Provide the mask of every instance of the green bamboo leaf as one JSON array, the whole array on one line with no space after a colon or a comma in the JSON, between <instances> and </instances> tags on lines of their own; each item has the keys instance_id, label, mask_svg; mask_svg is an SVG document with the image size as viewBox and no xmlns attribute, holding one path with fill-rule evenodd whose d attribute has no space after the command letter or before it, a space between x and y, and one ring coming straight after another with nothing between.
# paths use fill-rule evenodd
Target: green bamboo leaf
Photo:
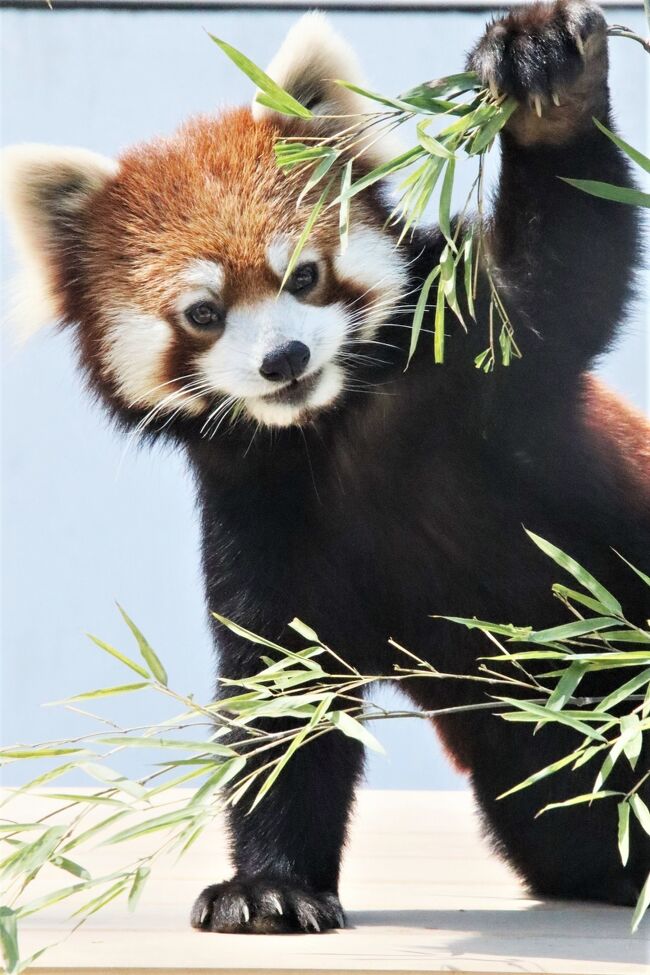
<instances>
[{"instance_id":1,"label":"green bamboo leaf","mask_svg":"<svg viewBox=\"0 0 650 975\"><path fill-rule=\"evenodd\" d=\"M90 917L125 891L128 885L129 879L129 875L123 876L113 885L109 889L90 901L83 905L70 916L74 917L81 916L86 917Z\"/></svg>"},{"instance_id":2,"label":"green bamboo leaf","mask_svg":"<svg viewBox=\"0 0 650 975\"><path fill-rule=\"evenodd\" d=\"M630 796L629 803L638 821L645 832L650 836L650 811L644 801L638 793L634 793Z\"/></svg>"},{"instance_id":3,"label":"green bamboo leaf","mask_svg":"<svg viewBox=\"0 0 650 975\"><path fill-rule=\"evenodd\" d=\"M631 695L646 684L650 682L650 668L644 670L609 694L602 700L599 706L601 710L606 711L624 701Z\"/></svg>"},{"instance_id":4,"label":"green bamboo leaf","mask_svg":"<svg viewBox=\"0 0 650 975\"><path fill-rule=\"evenodd\" d=\"M7 880L22 874L28 874L38 869L49 860L67 829L67 826L55 826L47 829L39 838L32 842L23 844L0 863L0 871Z\"/></svg>"},{"instance_id":5,"label":"green bamboo leaf","mask_svg":"<svg viewBox=\"0 0 650 975\"><path fill-rule=\"evenodd\" d=\"M614 550L616 555L630 568L636 573L638 577L642 579L650 587L650 576L643 572L635 566L630 562L622 555L618 551Z\"/></svg>"},{"instance_id":6,"label":"green bamboo leaf","mask_svg":"<svg viewBox=\"0 0 650 975\"><path fill-rule=\"evenodd\" d=\"M650 873L649 873L642 890L635 909L632 920L631 928L632 934L636 931L646 911L650 905Z\"/></svg>"},{"instance_id":7,"label":"green bamboo leaf","mask_svg":"<svg viewBox=\"0 0 650 975\"><path fill-rule=\"evenodd\" d=\"M38 748L17 747L13 747L0 749L0 759L35 759L65 755L88 753L86 749L75 747L58 746ZM71 767L71 763L66 763L66 767Z\"/></svg>"},{"instance_id":8,"label":"green bamboo leaf","mask_svg":"<svg viewBox=\"0 0 650 975\"><path fill-rule=\"evenodd\" d=\"M468 155L475 155L480 153L487 149L498 133L505 125L513 113L518 107L518 102L513 98L508 98L482 126L478 130L472 141L471 146L468 151Z\"/></svg>"},{"instance_id":9,"label":"green bamboo leaf","mask_svg":"<svg viewBox=\"0 0 650 975\"><path fill-rule=\"evenodd\" d=\"M627 799L618 803L618 846L621 859L623 866L627 864L629 856L630 834L629 826L630 816L630 807Z\"/></svg>"},{"instance_id":10,"label":"green bamboo leaf","mask_svg":"<svg viewBox=\"0 0 650 975\"><path fill-rule=\"evenodd\" d=\"M431 618L439 618L462 625L469 629L478 629L498 635L502 635L518 641L527 640L533 628L528 627L519 627L512 624L497 624L473 618L462 618L450 616L435 616Z\"/></svg>"},{"instance_id":11,"label":"green bamboo leaf","mask_svg":"<svg viewBox=\"0 0 650 975\"><path fill-rule=\"evenodd\" d=\"M110 645L91 634L86 634L94 644L107 653L114 657L141 676L148 680L151 674L143 667Z\"/></svg>"},{"instance_id":12,"label":"green bamboo leaf","mask_svg":"<svg viewBox=\"0 0 650 975\"><path fill-rule=\"evenodd\" d=\"M541 769L497 797L498 799L502 799L522 790L551 775L570 764L581 754L582 750L580 747L570 754Z\"/></svg>"},{"instance_id":13,"label":"green bamboo leaf","mask_svg":"<svg viewBox=\"0 0 650 975\"><path fill-rule=\"evenodd\" d=\"M137 869L134 875L133 880L128 897L128 909L131 911L135 910L145 885L151 873L151 869L147 866L141 864Z\"/></svg>"},{"instance_id":14,"label":"green bamboo leaf","mask_svg":"<svg viewBox=\"0 0 650 975\"><path fill-rule=\"evenodd\" d=\"M335 711L328 714L328 719L342 732L347 736L357 740L370 749L381 754L385 754L385 750L375 736L370 733L363 723L357 720L348 713L344 711Z\"/></svg>"},{"instance_id":15,"label":"green bamboo leaf","mask_svg":"<svg viewBox=\"0 0 650 975\"><path fill-rule=\"evenodd\" d=\"M298 618L294 618L288 625L292 629L305 639L311 642L320 643L317 633Z\"/></svg>"},{"instance_id":16,"label":"green bamboo leaf","mask_svg":"<svg viewBox=\"0 0 650 975\"><path fill-rule=\"evenodd\" d=\"M348 196L352 197L366 189L375 183L409 166L426 155L425 151L419 145L407 151L385 163L375 168L352 184L348 192Z\"/></svg>"},{"instance_id":17,"label":"green bamboo leaf","mask_svg":"<svg viewBox=\"0 0 650 975\"><path fill-rule=\"evenodd\" d=\"M5 961L7 975L14 975L19 964L20 959L18 943L17 924L17 912L6 906L0 906L0 944L3 950L3 954Z\"/></svg>"},{"instance_id":18,"label":"green bamboo leaf","mask_svg":"<svg viewBox=\"0 0 650 975\"><path fill-rule=\"evenodd\" d=\"M325 177L339 157L340 153L334 149L330 149L315 168L306 183L298 197L296 206L299 206L311 190Z\"/></svg>"},{"instance_id":19,"label":"green bamboo leaf","mask_svg":"<svg viewBox=\"0 0 650 975\"><path fill-rule=\"evenodd\" d=\"M319 722L327 710L333 699L331 694L323 698L320 703L315 709L310 719L291 741L283 756L278 760L260 787L250 808L249 813L253 811L277 779L292 756L305 741L309 733Z\"/></svg>"},{"instance_id":20,"label":"green bamboo leaf","mask_svg":"<svg viewBox=\"0 0 650 975\"><path fill-rule=\"evenodd\" d=\"M465 238L461 249L464 265L464 288L468 311L470 316L474 321L476 320L474 298L473 267L473 239L472 234L470 231ZM489 348L485 353L489 353ZM480 364L476 363L480 367Z\"/></svg>"},{"instance_id":21,"label":"green bamboo leaf","mask_svg":"<svg viewBox=\"0 0 650 975\"><path fill-rule=\"evenodd\" d=\"M480 88L478 77L474 72L463 72L434 81L429 82L416 86L401 95L399 100L420 109L427 110L431 104L435 107L441 97L451 98L469 91Z\"/></svg>"},{"instance_id":22,"label":"green bamboo leaf","mask_svg":"<svg viewBox=\"0 0 650 975\"><path fill-rule=\"evenodd\" d=\"M608 790L604 790L599 792L593 792L575 796L563 801L555 802L546 805L536 814L535 819L550 810L588 803L605 798L622 795L622 792Z\"/></svg>"},{"instance_id":23,"label":"green bamboo leaf","mask_svg":"<svg viewBox=\"0 0 650 975\"><path fill-rule=\"evenodd\" d=\"M420 290L411 328L411 332L409 354L407 364L411 361L413 355L416 349L431 288L434 282L440 273L440 266L436 265L428 274Z\"/></svg>"},{"instance_id":24,"label":"green bamboo leaf","mask_svg":"<svg viewBox=\"0 0 650 975\"><path fill-rule=\"evenodd\" d=\"M417 137L420 146L432 155L439 157L445 160L450 160L454 158L454 153L446 146L441 142L427 133L426 129L431 123L432 119L425 119L418 123L416 127Z\"/></svg>"},{"instance_id":25,"label":"green bamboo leaf","mask_svg":"<svg viewBox=\"0 0 650 975\"><path fill-rule=\"evenodd\" d=\"M179 810L163 814L154 818L146 819L140 823L127 828L111 836L104 841L103 845L114 845L168 828L182 822L194 820L203 813L200 808L193 808L186 806Z\"/></svg>"},{"instance_id":26,"label":"green bamboo leaf","mask_svg":"<svg viewBox=\"0 0 650 975\"><path fill-rule=\"evenodd\" d=\"M240 756L231 759L225 762L211 774L196 792L195 792L190 801L190 805L198 805L202 803L205 798L211 798L213 794L217 789L221 789L229 782L236 778L246 766L246 758Z\"/></svg>"},{"instance_id":27,"label":"green bamboo leaf","mask_svg":"<svg viewBox=\"0 0 650 975\"><path fill-rule=\"evenodd\" d=\"M80 693L58 701L48 702L46 706L52 706L63 705L74 702L134 692L151 686L149 681L112 686Z\"/></svg>"},{"instance_id":28,"label":"green bamboo leaf","mask_svg":"<svg viewBox=\"0 0 650 975\"><path fill-rule=\"evenodd\" d=\"M132 811L128 808L120 810L69 839L62 848L62 852L66 853L72 849L85 843L90 839L105 830L106 830L116 822Z\"/></svg>"},{"instance_id":29,"label":"green bamboo leaf","mask_svg":"<svg viewBox=\"0 0 650 975\"><path fill-rule=\"evenodd\" d=\"M282 88L263 71L242 53L228 43L208 32L210 38L251 81L264 93L256 99L279 113L305 119L313 118L313 113Z\"/></svg>"},{"instance_id":30,"label":"green bamboo leaf","mask_svg":"<svg viewBox=\"0 0 650 975\"><path fill-rule=\"evenodd\" d=\"M552 692L546 704L547 709L553 711L562 709L567 701L573 696L574 692L588 669L588 665L584 662L578 662L570 665Z\"/></svg>"},{"instance_id":31,"label":"green bamboo leaf","mask_svg":"<svg viewBox=\"0 0 650 975\"><path fill-rule=\"evenodd\" d=\"M643 733L641 721L636 713L625 715L620 719L620 727L625 736L623 751L633 769L635 768L643 746Z\"/></svg>"},{"instance_id":32,"label":"green bamboo leaf","mask_svg":"<svg viewBox=\"0 0 650 975\"><path fill-rule=\"evenodd\" d=\"M158 657L142 633L136 625L130 618L121 606L117 604L120 612L123 618L136 640L139 650L149 669L152 675L157 681L165 686L168 684L168 677L166 671Z\"/></svg>"},{"instance_id":33,"label":"green bamboo leaf","mask_svg":"<svg viewBox=\"0 0 650 975\"><path fill-rule=\"evenodd\" d=\"M557 564L571 574L582 586L588 590L613 614L619 617L623 617L622 608L618 600L585 569L577 562L563 551L525 528L527 534L536 545Z\"/></svg>"},{"instance_id":34,"label":"green bamboo leaf","mask_svg":"<svg viewBox=\"0 0 650 975\"><path fill-rule=\"evenodd\" d=\"M146 791L140 784L128 779L110 767L90 762L85 762L80 765L81 769L92 778L104 783L108 784L125 793L137 799L141 799L145 797Z\"/></svg>"},{"instance_id":35,"label":"green bamboo leaf","mask_svg":"<svg viewBox=\"0 0 650 975\"><path fill-rule=\"evenodd\" d=\"M445 334L444 330L445 320L445 283L442 268L441 271L441 276L438 284L434 325L434 362L441 365L444 361L444 354Z\"/></svg>"},{"instance_id":36,"label":"green bamboo leaf","mask_svg":"<svg viewBox=\"0 0 650 975\"><path fill-rule=\"evenodd\" d=\"M609 632L601 632L599 635L600 639L606 640L610 642L616 642L650 644L650 633L637 629L632 629L628 630L620 630Z\"/></svg>"},{"instance_id":37,"label":"green bamboo leaf","mask_svg":"<svg viewBox=\"0 0 650 975\"><path fill-rule=\"evenodd\" d=\"M313 207L309 215L288 263L280 288L281 291L293 272L296 266L303 249L329 196L333 181L333 177L328 183Z\"/></svg>"},{"instance_id":38,"label":"green bamboo leaf","mask_svg":"<svg viewBox=\"0 0 650 975\"><path fill-rule=\"evenodd\" d=\"M349 160L343 169L341 177L341 182L339 212L339 237L341 254L344 254L347 248L349 231L350 215L350 199L348 195L351 186L352 170L352 160Z\"/></svg>"},{"instance_id":39,"label":"green bamboo leaf","mask_svg":"<svg viewBox=\"0 0 650 975\"><path fill-rule=\"evenodd\" d=\"M608 778L613 768L623 751L626 739L626 734L622 732L609 749L596 778L594 785L594 791L600 790Z\"/></svg>"},{"instance_id":40,"label":"green bamboo leaf","mask_svg":"<svg viewBox=\"0 0 650 975\"><path fill-rule=\"evenodd\" d=\"M599 616L603 616L607 614L607 607L594 598L578 592L559 583L555 583L552 587L552 591L559 596L569 601L578 603L596 612Z\"/></svg>"},{"instance_id":41,"label":"green bamboo leaf","mask_svg":"<svg viewBox=\"0 0 650 975\"><path fill-rule=\"evenodd\" d=\"M86 881L91 880L91 876L86 868L74 861L62 856L55 856L50 861L53 865Z\"/></svg>"},{"instance_id":42,"label":"green bamboo leaf","mask_svg":"<svg viewBox=\"0 0 650 975\"><path fill-rule=\"evenodd\" d=\"M595 116L593 120L598 129L637 164L647 172L650 173L650 158L634 148L602 124Z\"/></svg>"},{"instance_id":43,"label":"green bamboo leaf","mask_svg":"<svg viewBox=\"0 0 650 975\"><path fill-rule=\"evenodd\" d=\"M575 621L548 629L531 632L528 637L528 642L535 643L547 643L558 642L597 632L608 627L619 625L620 621L611 617L599 617Z\"/></svg>"},{"instance_id":44,"label":"green bamboo leaf","mask_svg":"<svg viewBox=\"0 0 650 975\"><path fill-rule=\"evenodd\" d=\"M606 200L646 208L650 208L650 194L632 188L615 186L604 182L589 180L558 177L566 183L591 195Z\"/></svg>"},{"instance_id":45,"label":"green bamboo leaf","mask_svg":"<svg viewBox=\"0 0 650 975\"><path fill-rule=\"evenodd\" d=\"M195 741L183 739L168 739L151 736L142 737L127 735L120 735L116 736L104 736L96 740L102 744L132 747L165 748L193 751L227 757L231 757L236 754L231 747L211 741Z\"/></svg>"},{"instance_id":46,"label":"green bamboo leaf","mask_svg":"<svg viewBox=\"0 0 650 975\"><path fill-rule=\"evenodd\" d=\"M455 158L450 158L446 165L445 174L440 194L439 209L439 222L440 228L448 242L449 247L454 251L456 248L452 240L451 227L450 221L451 199L453 187L455 171Z\"/></svg>"},{"instance_id":47,"label":"green bamboo leaf","mask_svg":"<svg viewBox=\"0 0 650 975\"><path fill-rule=\"evenodd\" d=\"M406 102L370 91L346 80L336 79L338 85L363 97L381 104L400 112L404 112L409 114L413 114L413 106Z\"/></svg>"},{"instance_id":48,"label":"green bamboo leaf","mask_svg":"<svg viewBox=\"0 0 650 975\"><path fill-rule=\"evenodd\" d=\"M587 737L600 741L606 740L602 733L591 727L582 720L573 717L566 711L552 712L551 716L546 708L531 701L515 699L499 696L496 699L526 714L546 721L551 720L567 726ZM598 783L593 791L598 791L602 783Z\"/></svg>"}]
</instances>

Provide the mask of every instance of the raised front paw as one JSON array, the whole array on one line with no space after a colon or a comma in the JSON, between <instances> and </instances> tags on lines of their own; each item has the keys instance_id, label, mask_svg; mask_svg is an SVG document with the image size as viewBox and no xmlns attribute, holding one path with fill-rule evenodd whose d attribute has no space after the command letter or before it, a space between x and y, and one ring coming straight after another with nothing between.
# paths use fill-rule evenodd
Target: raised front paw
<instances>
[{"instance_id":1,"label":"raised front paw","mask_svg":"<svg viewBox=\"0 0 650 975\"><path fill-rule=\"evenodd\" d=\"M191 913L192 926L201 930L228 933L290 933L294 932L315 933L345 926L345 917L338 898L332 893L317 893L297 884L263 877L242 878L237 877L230 881L207 887L196 900Z\"/></svg>"},{"instance_id":2,"label":"raised front paw","mask_svg":"<svg viewBox=\"0 0 650 975\"><path fill-rule=\"evenodd\" d=\"M600 8L589 0L558 0L552 3L539 3L515 9L506 16L491 23L468 58L468 65L492 91L513 96L522 103L511 119L509 127L522 141L562 142L595 115L601 115L607 107L607 58L606 23Z\"/></svg>"}]
</instances>

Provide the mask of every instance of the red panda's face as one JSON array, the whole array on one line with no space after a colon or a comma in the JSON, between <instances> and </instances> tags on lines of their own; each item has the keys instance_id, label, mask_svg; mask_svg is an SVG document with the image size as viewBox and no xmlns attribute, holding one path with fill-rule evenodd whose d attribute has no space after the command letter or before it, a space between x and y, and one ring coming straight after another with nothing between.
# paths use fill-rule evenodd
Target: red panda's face
<instances>
[{"instance_id":1,"label":"red panda's face","mask_svg":"<svg viewBox=\"0 0 650 975\"><path fill-rule=\"evenodd\" d=\"M17 149L11 195L27 260L45 282L52 315L77 323L81 355L95 385L117 405L142 412L148 423L178 414L201 417L206 435L213 435L235 405L259 423L274 426L300 424L337 402L355 365L351 345L371 340L397 303L406 283L405 263L382 225L383 217L358 197L354 198L348 247L341 252L336 207L324 212L283 289L279 287L316 197L299 202L301 183L278 170L272 146L279 133L277 118L256 118L246 109L187 124L176 137L128 151L116 164L76 151L61 151L46 162L33 153L24 161Z\"/></svg>"}]
</instances>

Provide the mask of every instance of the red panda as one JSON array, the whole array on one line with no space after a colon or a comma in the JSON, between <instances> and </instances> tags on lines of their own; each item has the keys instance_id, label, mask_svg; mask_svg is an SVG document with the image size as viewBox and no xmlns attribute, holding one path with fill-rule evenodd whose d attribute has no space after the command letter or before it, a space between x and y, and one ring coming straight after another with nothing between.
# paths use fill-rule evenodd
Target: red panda
<instances>
[{"instance_id":1,"label":"red panda","mask_svg":"<svg viewBox=\"0 0 650 975\"><path fill-rule=\"evenodd\" d=\"M208 606L277 641L291 642L287 622L297 614L362 672L393 674L392 636L449 675L473 676L485 649L478 636L431 617L432 613L500 619L548 627L563 617L548 591L556 571L527 540L522 524L570 552L620 595L630 619L644 621L650 610L647 587L610 551L613 546L647 573L650 548L650 426L588 374L594 359L610 345L629 301L641 250L636 211L581 194L556 177L565 175L631 185L625 157L592 126L592 114L610 126L605 19L589 0L559 0L520 8L489 25L468 59L484 83L516 97L521 103L501 137L502 173L486 231L493 265L523 353L521 361L487 375L473 368L489 320L489 285L481 269L476 300L477 322L465 332L448 322L445 366L436 366L424 341L406 370L414 296L445 245L436 228L419 231L397 246L398 228L386 228L389 204L378 190L354 197L349 246L342 254L334 214L325 212L280 296L277 290L314 200L276 167L273 148L278 135L304 135L311 123L282 119L259 106L192 121L172 137L134 148L115 162L78 150L17 146L4 158L7 210L28 276L29 307L75 331L81 364L91 387L119 424L151 438L166 437L183 449L196 479L203 529L203 562ZM346 923L338 897L339 866L354 790L364 767L362 745L337 732L297 752L268 796L249 816L239 805L229 811L235 877L204 889L191 912L195 928L244 932L321 931ZM570 810L534 819L543 804L590 789L590 768L566 772L499 802L501 792L574 747L573 730L544 727L536 737L482 709L438 718L438 730L455 761L468 770L492 842L536 893L632 904L650 866L649 838L635 831L629 863L622 867L614 842L616 809L603 801L584 810L579 831L569 827ZM311 14L294 28L269 72L316 113L315 132L328 134L331 117L361 110L361 100L326 79L356 74L353 56L321 18ZM451 680L413 682L404 688L418 706L433 710L485 700L477 683ZM237 679L259 669L256 648L213 623L223 676ZM618 762L611 788L629 790L633 774ZM606 693L607 675L594 681L594 693ZM385 158L379 144L367 167Z\"/></svg>"}]
</instances>

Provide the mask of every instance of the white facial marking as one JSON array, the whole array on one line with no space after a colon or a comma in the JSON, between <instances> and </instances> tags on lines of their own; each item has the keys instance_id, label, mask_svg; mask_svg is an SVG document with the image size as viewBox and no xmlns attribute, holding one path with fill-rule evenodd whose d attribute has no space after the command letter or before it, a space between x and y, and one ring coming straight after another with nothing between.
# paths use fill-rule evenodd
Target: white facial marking
<instances>
[{"instance_id":1,"label":"white facial marking","mask_svg":"<svg viewBox=\"0 0 650 975\"><path fill-rule=\"evenodd\" d=\"M192 289L208 291L214 294L220 293L224 285L225 277L223 269L218 262L205 259L196 259L190 263L181 276L181 281Z\"/></svg>"},{"instance_id":2,"label":"white facial marking","mask_svg":"<svg viewBox=\"0 0 650 975\"><path fill-rule=\"evenodd\" d=\"M348 321L344 308L339 304L318 307L301 302L286 292L274 298L267 298L253 305L234 307L228 313L224 333L212 347L197 358L195 365L209 386L217 392L245 400L248 413L268 425L286 425L294 422L299 414L310 408L325 405L341 390L342 372L331 361L340 349L347 333ZM283 384L271 382L259 373L260 367L265 357L280 346L292 341L302 341L310 350L309 362L303 378L321 373L304 401L298 404L277 402L269 398L283 388Z\"/></svg>"},{"instance_id":3,"label":"white facial marking","mask_svg":"<svg viewBox=\"0 0 650 975\"><path fill-rule=\"evenodd\" d=\"M128 405L154 405L173 389L169 386L158 388L164 380L163 373L164 359L172 340L172 330L167 322L153 315L143 313L135 309L125 308L112 314L104 339L104 370L115 384L119 393Z\"/></svg>"},{"instance_id":4,"label":"white facial marking","mask_svg":"<svg viewBox=\"0 0 650 975\"><path fill-rule=\"evenodd\" d=\"M283 278L291 257L296 242L283 233L271 241L266 250L266 258L268 266L279 279ZM318 263L320 255L314 248L304 247L300 255L299 264L310 262Z\"/></svg>"},{"instance_id":5,"label":"white facial marking","mask_svg":"<svg viewBox=\"0 0 650 975\"><path fill-rule=\"evenodd\" d=\"M350 232L347 247L344 253L337 255L334 262L336 273L339 279L350 282L377 299L374 303L369 301L365 310L367 324L362 333L364 338L370 338L379 326L390 321L392 310L404 293L408 282L407 265L392 240L380 231L367 227L360 227Z\"/></svg>"},{"instance_id":6,"label":"white facial marking","mask_svg":"<svg viewBox=\"0 0 650 975\"><path fill-rule=\"evenodd\" d=\"M338 365L331 363L323 368L316 385L310 392L303 402L299 404L283 403L269 401L263 397L247 398L246 403L246 408L253 418L269 426L288 426L300 422L301 418L308 417L310 412L331 405L337 398L343 387L343 372Z\"/></svg>"}]
</instances>

